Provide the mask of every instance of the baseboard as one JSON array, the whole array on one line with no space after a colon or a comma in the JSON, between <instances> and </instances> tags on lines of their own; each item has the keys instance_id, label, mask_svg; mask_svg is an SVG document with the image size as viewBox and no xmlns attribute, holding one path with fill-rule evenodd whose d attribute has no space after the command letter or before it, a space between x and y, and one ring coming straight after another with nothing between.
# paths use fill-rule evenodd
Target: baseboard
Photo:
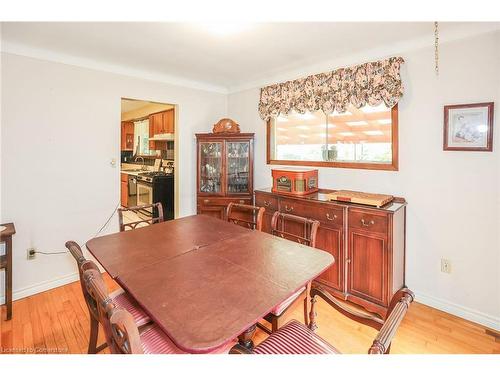
<instances>
[{"instance_id":1,"label":"baseboard","mask_svg":"<svg viewBox=\"0 0 500 375\"><path fill-rule=\"evenodd\" d=\"M46 281L13 291L13 301L20 299L39 293L73 282L79 279L78 273L72 273L62 277ZM5 304L5 297L3 294L0 298L0 304Z\"/></svg>"},{"instance_id":2,"label":"baseboard","mask_svg":"<svg viewBox=\"0 0 500 375\"><path fill-rule=\"evenodd\" d=\"M437 309L473 322L500 332L500 318L454 303L443 299L437 298L414 290L416 301Z\"/></svg>"}]
</instances>

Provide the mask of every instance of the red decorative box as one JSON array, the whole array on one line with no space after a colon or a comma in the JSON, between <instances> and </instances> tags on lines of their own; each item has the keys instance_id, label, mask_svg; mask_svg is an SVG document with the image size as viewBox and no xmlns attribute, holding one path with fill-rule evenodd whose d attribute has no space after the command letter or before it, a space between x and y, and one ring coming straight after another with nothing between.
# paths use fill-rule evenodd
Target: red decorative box
<instances>
[{"instance_id":1,"label":"red decorative box","mask_svg":"<svg viewBox=\"0 0 500 375\"><path fill-rule=\"evenodd\" d=\"M271 192L296 196L301 196L313 193L318 191L318 169L307 169L285 168L280 169L272 169L273 185Z\"/></svg>"}]
</instances>

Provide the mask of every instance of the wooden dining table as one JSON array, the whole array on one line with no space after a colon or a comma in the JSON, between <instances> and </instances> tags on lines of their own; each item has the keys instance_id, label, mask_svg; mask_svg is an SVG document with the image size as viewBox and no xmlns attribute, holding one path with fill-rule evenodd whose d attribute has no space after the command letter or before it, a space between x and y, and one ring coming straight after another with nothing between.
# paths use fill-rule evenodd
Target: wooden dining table
<instances>
[{"instance_id":1,"label":"wooden dining table","mask_svg":"<svg viewBox=\"0 0 500 375\"><path fill-rule=\"evenodd\" d=\"M194 215L141 228L95 238L87 242L86 247L115 281L134 298L152 319L181 350L191 353L205 353L213 351L239 338L240 343L248 347L252 346L252 336L256 323L303 286L309 283L333 264L335 258L329 253L261 232L247 229L237 225L204 215Z\"/></svg>"}]
</instances>

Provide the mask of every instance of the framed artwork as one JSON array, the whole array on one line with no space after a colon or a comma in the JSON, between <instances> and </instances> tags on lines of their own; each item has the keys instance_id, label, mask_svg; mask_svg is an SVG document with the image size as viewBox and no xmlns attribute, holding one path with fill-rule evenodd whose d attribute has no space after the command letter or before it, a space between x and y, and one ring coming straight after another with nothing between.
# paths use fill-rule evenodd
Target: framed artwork
<instances>
[{"instance_id":1,"label":"framed artwork","mask_svg":"<svg viewBox=\"0 0 500 375\"><path fill-rule=\"evenodd\" d=\"M494 103L491 102L487 103L482 103L455 105L449 105L444 107L444 135L443 150L450 151L492 151L493 135L493 125Z\"/></svg>"}]
</instances>

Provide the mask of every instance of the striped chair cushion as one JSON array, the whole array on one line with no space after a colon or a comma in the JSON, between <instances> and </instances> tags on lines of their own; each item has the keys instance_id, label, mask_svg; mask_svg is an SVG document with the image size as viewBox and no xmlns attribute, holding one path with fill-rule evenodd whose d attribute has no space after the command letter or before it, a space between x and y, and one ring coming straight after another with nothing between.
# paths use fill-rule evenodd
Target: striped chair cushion
<instances>
[{"instance_id":1,"label":"striped chair cushion","mask_svg":"<svg viewBox=\"0 0 500 375\"><path fill-rule=\"evenodd\" d=\"M150 322L151 320L149 316L141 309L131 296L121 289L120 289L110 294L110 298L112 299L117 308L121 308L127 310L132 315L137 326L141 326Z\"/></svg>"},{"instance_id":2,"label":"striped chair cushion","mask_svg":"<svg viewBox=\"0 0 500 375\"><path fill-rule=\"evenodd\" d=\"M336 349L301 323L295 320L292 320L277 331L273 333L265 340L253 349L255 354L340 354Z\"/></svg>"},{"instance_id":3,"label":"striped chair cushion","mask_svg":"<svg viewBox=\"0 0 500 375\"><path fill-rule=\"evenodd\" d=\"M278 316L282 314L284 310L288 308L304 291L306 288L305 286L302 288L276 307L271 311L271 314Z\"/></svg>"},{"instance_id":4,"label":"striped chair cushion","mask_svg":"<svg viewBox=\"0 0 500 375\"><path fill-rule=\"evenodd\" d=\"M155 325L151 326L151 328L148 328L140 334L142 348L145 354L187 354L181 350L170 340L168 336L164 334L162 330Z\"/></svg>"},{"instance_id":5,"label":"striped chair cushion","mask_svg":"<svg viewBox=\"0 0 500 375\"><path fill-rule=\"evenodd\" d=\"M177 347L163 331L156 325L152 325L141 333L141 344L145 354L188 354ZM227 354L232 347L238 342L236 341L232 341L227 344L222 346L206 354Z\"/></svg>"}]
</instances>

